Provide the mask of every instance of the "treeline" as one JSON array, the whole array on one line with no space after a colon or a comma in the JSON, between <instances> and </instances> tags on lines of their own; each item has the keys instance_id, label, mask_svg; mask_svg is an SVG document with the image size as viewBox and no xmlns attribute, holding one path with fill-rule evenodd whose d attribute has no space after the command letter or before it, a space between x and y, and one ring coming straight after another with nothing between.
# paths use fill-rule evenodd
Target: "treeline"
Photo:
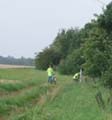
<instances>
[{"instance_id":1,"label":"treeline","mask_svg":"<svg viewBox=\"0 0 112 120\"><path fill-rule=\"evenodd\" d=\"M65 74L73 74L79 71L81 67L83 69L85 74L93 78L98 78L103 81L104 84L110 86L108 87L112 87L112 1L110 4L106 6L106 9L103 9L103 13L99 15L95 15L95 19L91 20L91 22L86 24L83 28L79 29L77 28L73 29L73 28L66 30L64 29L59 32L51 45L38 54L37 55L35 59L36 67L38 69L47 69L47 68L49 64L53 64L57 68L60 73Z\"/></svg>"},{"instance_id":2,"label":"treeline","mask_svg":"<svg viewBox=\"0 0 112 120\"><path fill-rule=\"evenodd\" d=\"M11 56L6 57L0 56L0 64L4 64L17 65L22 65L33 66L34 64L34 60L30 58L25 58L23 57L19 58L15 58Z\"/></svg>"}]
</instances>

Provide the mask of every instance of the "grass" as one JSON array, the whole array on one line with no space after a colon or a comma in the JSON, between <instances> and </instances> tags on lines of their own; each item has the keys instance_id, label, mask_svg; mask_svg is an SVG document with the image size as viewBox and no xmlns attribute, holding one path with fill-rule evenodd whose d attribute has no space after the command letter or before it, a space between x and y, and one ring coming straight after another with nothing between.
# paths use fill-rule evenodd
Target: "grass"
<instances>
[{"instance_id":1,"label":"grass","mask_svg":"<svg viewBox=\"0 0 112 120\"><path fill-rule=\"evenodd\" d=\"M89 84L83 83L80 84L75 82L71 80L73 78L70 76L63 76L58 74L56 75L58 80L56 85L48 85L47 82L47 76L45 71L41 71L33 69L0 69L0 79L12 81L11 80L16 81L18 82L0 83L0 95L1 93L0 102L0 116L2 116L4 120L111 120L112 118L112 109L109 105L105 110L100 109L96 101L95 96L98 91L97 88L93 87L90 82ZM101 86L100 87L101 92L102 90L104 101L106 102L109 95L107 90Z\"/></svg>"},{"instance_id":2,"label":"grass","mask_svg":"<svg viewBox=\"0 0 112 120\"><path fill-rule=\"evenodd\" d=\"M4 82L0 84L0 89L4 90L5 91L16 91L20 89L22 89L29 86L34 86L43 82L44 81L45 81L46 76L45 72L36 70L34 69L0 69L0 79L3 79L4 81ZM10 81L13 81L14 84L10 83ZM8 80L9 82L6 81Z\"/></svg>"},{"instance_id":3,"label":"grass","mask_svg":"<svg viewBox=\"0 0 112 120\"><path fill-rule=\"evenodd\" d=\"M27 112L27 113L20 116L16 117L16 120L31 120L32 117L34 118L32 120L105 120L104 117L103 112L101 112L97 105L92 92L94 91L90 91L88 94L88 89L85 89L85 87L80 85L74 86L74 84L73 83L66 86L65 85L63 89L59 95L52 101L47 101L46 105L41 108L40 109L37 105L36 107L31 110L33 111Z\"/></svg>"}]
</instances>

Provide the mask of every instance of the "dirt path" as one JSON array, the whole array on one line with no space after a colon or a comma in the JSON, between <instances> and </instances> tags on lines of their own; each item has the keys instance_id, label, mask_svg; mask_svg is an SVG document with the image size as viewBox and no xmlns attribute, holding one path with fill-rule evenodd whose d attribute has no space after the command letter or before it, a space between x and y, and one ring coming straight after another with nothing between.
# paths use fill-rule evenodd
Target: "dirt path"
<instances>
[{"instance_id":1,"label":"dirt path","mask_svg":"<svg viewBox=\"0 0 112 120\"><path fill-rule=\"evenodd\" d=\"M47 98L49 98L49 101L53 101L54 99L58 94L60 90L60 86L50 86L53 88L48 89L46 94L40 96L40 98L38 100L37 104L41 106L42 106L47 102Z\"/></svg>"},{"instance_id":2,"label":"dirt path","mask_svg":"<svg viewBox=\"0 0 112 120\"><path fill-rule=\"evenodd\" d=\"M3 117L0 116L0 120L4 120Z\"/></svg>"}]
</instances>

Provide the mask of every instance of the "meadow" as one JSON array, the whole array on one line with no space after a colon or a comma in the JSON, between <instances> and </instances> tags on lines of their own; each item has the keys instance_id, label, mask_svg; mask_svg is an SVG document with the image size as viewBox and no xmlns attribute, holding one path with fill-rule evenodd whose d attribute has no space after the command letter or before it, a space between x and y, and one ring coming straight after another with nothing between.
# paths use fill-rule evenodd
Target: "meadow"
<instances>
[{"instance_id":1,"label":"meadow","mask_svg":"<svg viewBox=\"0 0 112 120\"><path fill-rule=\"evenodd\" d=\"M96 101L95 96L97 92L97 88L92 86L91 82L88 84L84 82L80 83L77 83L72 80L72 76L66 76L56 73L57 79L57 84L55 85L49 85L47 82L47 75L46 71L41 71L31 68L14 68L12 69L0 69L0 120L112 120L112 111L111 106L106 106L108 107L104 110L99 107ZM100 89L103 93L103 97L105 102L107 102L108 92L109 91L101 86L100 85Z\"/></svg>"}]
</instances>

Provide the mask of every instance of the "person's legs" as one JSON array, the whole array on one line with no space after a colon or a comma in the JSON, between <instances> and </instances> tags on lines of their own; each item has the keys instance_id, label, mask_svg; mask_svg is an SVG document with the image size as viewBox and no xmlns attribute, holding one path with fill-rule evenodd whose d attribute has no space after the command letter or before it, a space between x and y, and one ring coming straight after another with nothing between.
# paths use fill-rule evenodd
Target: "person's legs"
<instances>
[{"instance_id":1,"label":"person's legs","mask_svg":"<svg viewBox=\"0 0 112 120\"><path fill-rule=\"evenodd\" d=\"M48 76L48 83L50 83L50 76Z\"/></svg>"},{"instance_id":2,"label":"person's legs","mask_svg":"<svg viewBox=\"0 0 112 120\"><path fill-rule=\"evenodd\" d=\"M54 76L52 76L52 82L50 82L56 84L56 77Z\"/></svg>"},{"instance_id":3,"label":"person's legs","mask_svg":"<svg viewBox=\"0 0 112 120\"><path fill-rule=\"evenodd\" d=\"M48 83L52 83L52 76L49 76L48 79Z\"/></svg>"}]
</instances>

